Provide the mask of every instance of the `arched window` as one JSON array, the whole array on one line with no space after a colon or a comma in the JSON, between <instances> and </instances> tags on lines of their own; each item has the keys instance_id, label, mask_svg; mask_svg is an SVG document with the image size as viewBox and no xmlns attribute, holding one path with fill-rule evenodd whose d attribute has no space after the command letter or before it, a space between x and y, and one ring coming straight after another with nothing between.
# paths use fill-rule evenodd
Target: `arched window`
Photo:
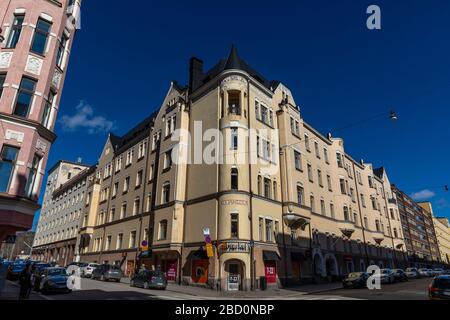
<instances>
[{"instance_id":1,"label":"arched window","mask_svg":"<svg viewBox=\"0 0 450 320\"><path fill-rule=\"evenodd\" d=\"M236 168L232 168L231 171L231 189L234 190L238 190L238 169Z\"/></svg>"},{"instance_id":2,"label":"arched window","mask_svg":"<svg viewBox=\"0 0 450 320\"><path fill-rule=\"evenodd\" d=\"M241 115L240 95L241 95L240 91L232 90L233 91L228 91L228 113L230 114L237 115Z\"/></svg>"},{"instance_id":3,"label":"arched window","mask_svg":"<svg viewBox=\"0 0 450 320\"><path fill-rule=\"evenodd\" d=\"M168 224L167 220L161 220L159 224L159 229L158 240L163 240L167 239L167 224Z\"/></svg>"}]
</instances>

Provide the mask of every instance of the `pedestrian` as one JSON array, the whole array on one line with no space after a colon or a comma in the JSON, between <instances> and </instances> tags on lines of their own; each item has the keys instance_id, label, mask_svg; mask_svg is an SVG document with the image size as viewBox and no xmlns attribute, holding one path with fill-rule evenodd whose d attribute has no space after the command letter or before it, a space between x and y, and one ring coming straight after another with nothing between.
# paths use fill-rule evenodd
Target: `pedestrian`
<instances>
[{"instance_id":1,"label":"pedestrian","mask_svg":"<svg viewBox=\"0 0 450 320\"><path fill-rule=\"evenodd\" d=\"M25 269L20 273L19 280L20 287L19 300L24 300L28 299L31 292L31 287L32 289L31 282L32 268L31 264L27 263Z\"/></svg>"}]
</instances>

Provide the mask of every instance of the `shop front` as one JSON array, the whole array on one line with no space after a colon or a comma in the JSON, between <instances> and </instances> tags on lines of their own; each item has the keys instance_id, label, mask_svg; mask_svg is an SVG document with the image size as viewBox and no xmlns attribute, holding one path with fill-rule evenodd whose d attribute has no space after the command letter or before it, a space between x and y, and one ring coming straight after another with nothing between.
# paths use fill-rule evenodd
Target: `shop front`
<instances>
[{"instance_id":1,"label":"shop front","mask_svg":"<svg viewBox=\"0 0 450 320\"><path fill-rule=\"evenodd\" d=\"M166 277L169 282L177 282L179 278L179 274L180 270L179 266L181 259L180 253L176 250L167 250L163 251L153 250L152 253L152 266L149 268L152 269L159 270L165 273Z\"/></svg>"}]
</instances>

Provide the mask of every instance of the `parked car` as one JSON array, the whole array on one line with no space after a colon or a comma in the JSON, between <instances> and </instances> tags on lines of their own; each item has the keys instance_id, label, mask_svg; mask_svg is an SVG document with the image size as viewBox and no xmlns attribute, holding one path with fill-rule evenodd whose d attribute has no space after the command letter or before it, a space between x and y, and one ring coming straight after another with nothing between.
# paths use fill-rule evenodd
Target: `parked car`
<instances>
[{"instance_id":1,"label":"parked car","mask_svg":"<svg viewBox=\"0 0 450 320\"><path fill-rule=\"evenodd\" d=\"M26 263L22 262L16 263L16 262L9 265L7 272L6 279L12 281L18 280L21 272L26 268Z\"/></svg>"},{"instance_id":2,"label":"parked car","mask_svg":"<svg viewBox=\"0 0 450 320\"><path fill-rule=\"evenodd\" d=\"M40 289L42 277L42 275L45 270L45 269L53 267L52 266L52 265L48 263L38 263L33 266L32 277L32 284L33 288L35 291L39 291Z\"/></svg>"},{"instance_id":3,"label":"parked car","mask_svg":"<svg viewBox=\"0 0 450 320\"><path fill-rule=\"evenodd\" d=\"M39 288L42 293L45 294L52 292L63 292L68 293L72 291L72 290L68 288L67 283L69 276L65 268L57 267L51 267L43 270L41 275L40 286Z\"/></svg>"},{"instance_id":4,"label":"parked car","mask_svg":"<svg viewBox=\"0 0 450 320\"><path fill-rule=\"evenodd\" d=\"M437 268L433 269L433 276L436 276L443 275L444 271L444 269L442 268Z\"/></svg>"},{"instance_id":5,"label":"parked car","mask_svg":"<svg viewBox=\"0 0 450 320\"><path fill-rule=\"evenodd\" d=\"M123 273L120 267L106 264L102 264L93 270L91 278L94 279L100 279L98 280L104 281L115 280L116 282L120 282L121 278L123 277Z\"/></svg>"},{"instance_id":6,"label":"parked car","mask_svg":"<svg viewBox=\"0 0 450 320\"><path fill-rule=\"evenodd\" d=\"M450 276L448 275L442 275L434 278L429 287L429 298L432 300L450 300Z\"/></svg>"},{"instance_id":7,"label":"parked car","mask_svg":"<svg viewBox=\"0 0 450 320\"><path fill-rule=\"evenodd\" d=\"M446 271L445 269L442 275L450 275L450 269L446 269Z\"/></svg>"},{"instance_id":8,"label":"parked car","mask_svg":"<svg viewBox=\"0 0 450 320\"><path fill-rule=\"evenodd\" d=\"M419 272L418 269L414 268L407 268L405 271L406 274L409 279L414 278L412 279L417 279L421 277Z\"/></svg>"},{"instance_id":9,"label":"parked car","mask_svg":"<svg viewBox=\"0 0 450 320\"><path fill-rule=\"evenodd\" d=\"M369 275L365 272L353 272L355 273L351 273L344 278L343 281L343 287L346 288L365 288L367 285L367 281L369 277Z\"/></svg>"},{"instance_id":10,"label":"parked car","mask_svg":"<svg viewBox=\"0 0 450 320\"><path fill-rule=\"evenodd\" d=\"M86 266L82 268L81 269L81 276L84 277L88 278L92 276L93 271L98 267L100 266L100 264L94 263L90 263Z\"/></svg>"},{"instance_id":11,"label":"parked car","mask_svg":"<svg viewBox=\"0 0 450 320\"><path fill-rule=\"evenodd\" d=\"M404 281L408 281L408 277L406 273L401 269L394 269L392 270L394 274L395 281L404 282Z\"/></svg>"},{"instance_id":12,"label":"parked car","mask_svg":"<svg viewBox=\"0 0 450 320\"><path fill-rule=\"evenodd\" d=\"M71 266L77 266L81 269L87 266L88 264L89 263L81 262L73 262L69 264L68 264L66 268L70 267Z\"/></svg>"},{"instance_id":13,"label":"parked car","mask_svg":"<svg viewBox=\"0 0 450 320\"><path fill-rule=\"evenodd\" d=\"M381 283L393 283L395 282L395 278L394 273L391 269L381 269L380 273L379 275L375 274L374 277L375 277L379 276L380 278Z\"/></svg>"},{"instance_id":14,"label":"parked car","mask_svg":"<svg viewBox=\"0 0 450 320\"><path fill-rule=\"evenodd\" d=\"M158 271L147 270L143 270L133 276L130 281L130 286L135 287L141 287L145 289L153 288L154 289L161 289L165 290L167 286L167 280L164 272Z\"/></svg>"},{"instance_id":15,"label":"parked car","mask_svg":"<svg viewBox=\"0 0 450 320\"><path fill-rule=\"evenodd\" d=\"M421 277L431 277L431 275L429 269L425 268L422 268L418 269L418 271Z\"/></svg>"}]
</instances>

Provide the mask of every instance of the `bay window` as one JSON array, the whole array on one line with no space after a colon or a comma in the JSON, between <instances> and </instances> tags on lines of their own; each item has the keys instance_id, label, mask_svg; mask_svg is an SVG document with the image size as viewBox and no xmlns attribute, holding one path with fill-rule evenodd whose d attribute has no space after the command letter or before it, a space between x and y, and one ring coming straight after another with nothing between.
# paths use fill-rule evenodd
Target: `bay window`
<instances>
[{"instance_id":1,"label":"bay window","mask_svg":"<svg viewBox=\"0 0 450 320\"><path fill-rule=\"evenodd\" d=\"M51 27L51 23L48 22L40 18L37 23L31 48L31 51L40 55L44 55L46 48L47 43L50 32Z\"/></svg>"},{"instance_id":2,"label":"bay window","mask_svg":"<svg viewBox=\"0 0 450 320\"><path fill-rule=\"evenodd\" d=\"M14 172L15 165L19 151L19 148L14 147L10 146L4 145L0 154L0 192L8 192L13 172Z\"/></svg>"}]
</instances>

